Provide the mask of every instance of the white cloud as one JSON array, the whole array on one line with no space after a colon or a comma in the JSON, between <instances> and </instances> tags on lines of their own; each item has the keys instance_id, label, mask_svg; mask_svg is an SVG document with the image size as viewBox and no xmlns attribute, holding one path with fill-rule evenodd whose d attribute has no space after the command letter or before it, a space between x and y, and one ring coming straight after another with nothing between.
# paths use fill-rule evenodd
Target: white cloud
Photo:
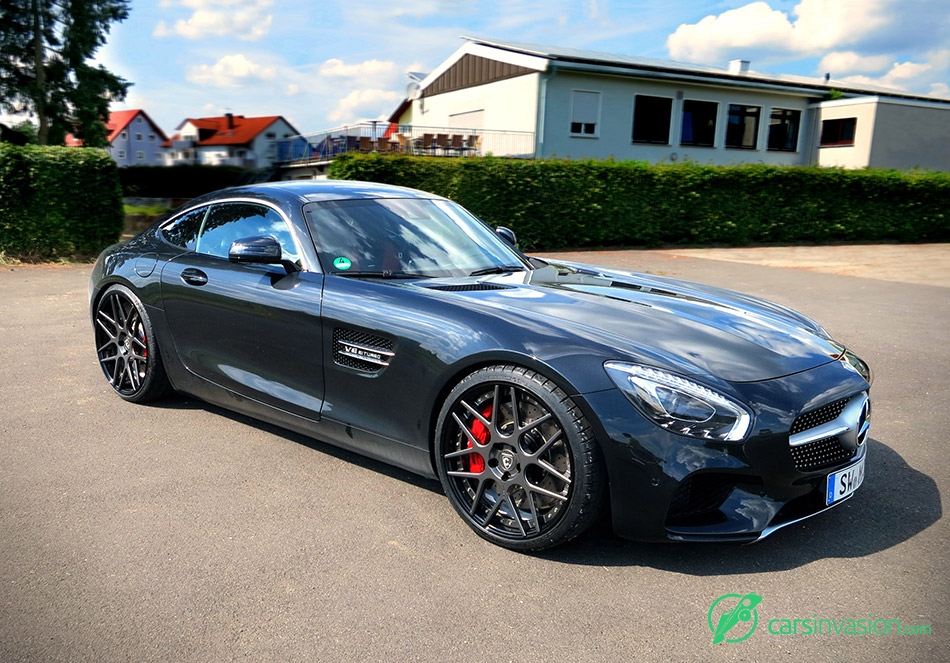
<instances>
[{"instance_id":1,"label":"white cloud","mask_svg":"<svg viewBox=\"0 0 950 663\"><path fill-rule=\"evenodd\" d=\"M389 76L396 70L396 64L391 61L370 60L357 64L347 65L341 59L331 58L321 65L319 72L321 76L360 79L382 75Z\"/></svg>"},{"instance_id":2,"label":"white cloud","mask_svg":"<svg viewBox=\"0 0 950 663\"><path fill-rule=\"evenodd\" d=\"M214 65L201 65L189 67L186 73L186 77L189 82L202 86L219 87L236 87L250 79L271 80L276 77L277 71L275 67L262 65L253 62L241 53L222 57Z\"/></svg>"},{"instance_id":3,"label":"white cloud","mask_svg":"<svg viewBox=\"0 0 950 663\"><path fill-rule=\"evenodd\" d=\"M385 119L388 115L403 98L401 93L391 91L375 89L364 89L353 91L339 101L338 106L327 116L331 121L337 123L350 123L359 121L368 117L379 119ZM385 109L384 113L379 111Z\"/></svg>"},{"instance_id":4,"label":"white cloud","mask_svg":"<svg viewBox=\"0 0 950 663\"><path fill-rule=\"evenodd\" d=\"M845 81L860 85L865 84L877 85L907 91L921 91L928 94L946 97L948 89L946 82L950 76L950 48L923 54L922 61L915 61L894 62L879 76L857 75L845 77Z\"/></svg>"},{"instance_id":5,"label":"white cloud","mask_svg":"<svg viewBox=\"0 0 950 663\"><path fill-rule=\"evenodd\" d=\"M893 58L887 55L869 56L862 56L852 51L838 52L837 51L828 54L820 61L817 68L819 72L829 72L834 79L841 73L876 73L886 70L893 62Z\"/></svg>"},{"instance_id":6,"label":"white cloud","mask_svg":"<svg viewBox=\"0 0 950 663\"><path fill-rule=\"evenodd\" d=\"M274 0L163 0L159 7L166 8L179 6L194 10L189 19L176 19L170 28L164 19L159 21L153 33L154 38L179 36L194 40L209 37L232 37L249 41L258 40L267 35L271 27L273 15L268 12Z\"/></svg>"},{"instance_id":7,"label":"white cloud","mask_svg":"<svg viewBox=\"0 0 950 663\"><path fill-rule=\"evenodd\" d=\"M894 0L803 0L790 12L795 15L794 21L787 12L771 8L766 2L755 2L714 16L710 15L695 24L683 24L667 39L667 47L672 58L708 63L724 62L739 51L755 49L773 53L786 53L801 56L812 56L858 43L861 39L887 26L892 20L890 14Z\"/></svg>"}]
</instances>

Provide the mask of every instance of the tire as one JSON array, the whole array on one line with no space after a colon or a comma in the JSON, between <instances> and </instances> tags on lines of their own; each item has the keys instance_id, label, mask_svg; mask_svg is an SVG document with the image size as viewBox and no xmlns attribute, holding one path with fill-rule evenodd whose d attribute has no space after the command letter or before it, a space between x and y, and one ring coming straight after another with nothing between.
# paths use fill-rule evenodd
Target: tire
<instances>
[{"instance_id":1,"label":"tire","mask_svg":"<svg viewBox=\"0 0 950 663\"><path fill-rule=\"evenodd\" d=\"M95 309L94 322L97 353L100 365L108 381L119 396L128 401L140 403L158 399L170 392L170 387L150 320L143 304L129 288L117 283L108 288L100 298Z\"/></svg>"},{"instance_id":2,"label":"tire","mask_svg":"<svg viewBox=\"0 0 950 663\"><path fill-rule=\"evenodd\" d=\"M574 402L552 382L534 371L511 365L499 365L481 369L464 378L449 394L439 414L435 440L436 469L447 497L462 519L479 535L497 545L516 551L537 551L560 545L579 535L597 521L602 506L606 485L604 464L590 425Z\"/></svg>"}]
</instances>

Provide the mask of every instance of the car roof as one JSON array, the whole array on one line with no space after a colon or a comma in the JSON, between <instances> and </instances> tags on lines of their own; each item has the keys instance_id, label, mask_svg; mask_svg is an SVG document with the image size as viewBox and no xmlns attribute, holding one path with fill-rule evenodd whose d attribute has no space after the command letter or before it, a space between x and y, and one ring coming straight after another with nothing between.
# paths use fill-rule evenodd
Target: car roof
<instances>
[{"instance_id":1,"label":"car roof","mask_svg":"<svg viewBox=\"0 0 950 663\"><path fill-rule=\"evenodd\" d=\"M386 198L412 198L435 199L441 198L433 194L409 188L372 182L341 180L295 180L297 181L274 182L234 187L216 192L208 197L203 197L206 202L209 197L215 200L238 197L251 197L289 203L297 202L301 203L340 200Z\"/></svg>"}]
</instances>

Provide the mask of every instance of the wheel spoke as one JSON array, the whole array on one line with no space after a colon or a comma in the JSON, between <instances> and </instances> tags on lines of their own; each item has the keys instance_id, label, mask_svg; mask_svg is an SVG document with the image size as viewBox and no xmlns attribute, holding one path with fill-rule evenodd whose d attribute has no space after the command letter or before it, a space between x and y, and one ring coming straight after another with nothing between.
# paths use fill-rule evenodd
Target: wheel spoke
<instances>
[{"instance_id":1,"label":"wheel spoke","mask_svg":"<svg viewBox=\"0 0 950 663\"><path fill-rule=\"evenodd\" d=\"M567 501L567 496L565 495L548 490L527 482L525 482L526 489L539 494L563 501Z\"/></svg>"},{"instance_id":2,"label":"wheel spoke","mask_svg":"<svg viewBox=\"0 0 950 663\"><path fill-rule=\"evenodd\" d=\"M510 493L511 492L506 492L505 499L506 504L511 513L511 517L517 522L520 532L523 537L528 535L522 522L519 511L515 505Z\"/></svg>"},{"instance_id":3,"label":"wheel spoke","mask_svg":"<svg viewBox=\"0 0 950 663\"><path fill-rule=\"evenodd\" d=\"M536 502L534 497L534 493L530 491L525 491L527 496L530 508L531 514L532 519L535 525L535 529L540 532L541 527L541 523L537 509Z\"/></svg>"},{"instance_id":4,"label":"wheel spoke","mask_svg":"<svg viewBox=\"0 0 950 663\"><path fill-rule=\"evenodd\" d=\"M471 479L477 479L481 477L483 473L475 473L467 471L459 471L451 470L446 472L448 476L460 478Z\"/></svg>"},{"instance_id":5,"label":"wheel spoke","mask_svg":"<svg viewBox=\"0 0 950 663\"><path fill-rule=\"evenodd\" d=\"M549 411L543 415L525 425L524 427L517 430L518 434L522 434L535 428L536 428L553 417L553 416Z\"/></svg>"},{"instance_id":6,"label":"wheel spoke","mask_svg":"<svg viewBox=\"0 0 950 663\"><path fill-rule=\"evenodd\" d=\"M511 403L513 427L516 435L522 433L517 398L518 390L514 387L510 387L511 397Z\"/></svg>"},{"instance_id":7,"label":"wheel spoke","mask_svg":"<svg viewBox=\"0 0 950 663\"><path fill-rule=\"evenodd\" d=\"M483 446L469 429L469 427L464 424L459 416L454 412L452 412L453 419L465 435L473 447L477 445ZM450 456L446 454L445 458L449 458ZM482 421L485 423L483 418Z\"/></svg>"},{"instance_id":8,"label":"wheel spoke","mask_svg":"<svg viewBox=\"0 0 950 663\"><path fill-rule=\"evenodd\" d=\"M571 484L571 479L563 474L556 468L546 461L542 459L538 459L536 462L538 466L542 467L546 471L554 476L564 483Z\"/></svg>"},{"instance_id":9,"label":"wheel spoke","mask_svg":"<svg viewBox=\"0 0 950 663\"><path fill-rule=\"evenodd\" d=\"M542 445L538 451L528 455L534 458L538 458L551 448L551 446L561 438L563 431L559 429L553 433Z\"/></svg>"},{"instance_id":10,"label":"wheel spoke","mask_svg":"<svg viewBox=\"0 0 950 663\"><path fill-rule=\"evenodd\" d=\"M460 401L460 405L479 420L484 425L491 431L493 423L487 419L466 401ZM493 408L493 420L494 418L494 412L498 408ZM466 426L462 425L463 430L467 428Z\"/></svg>"},{"instance_id":11,"label":"wheel spoke","mask_svg":"<svg viewBox=\"0 0 950 663\"><path fill-rule=\"evenodd\" d=\"M469 510L469 515L473 517L484 494L485 489L488 483L487 479L481 479L475 493L475 495Z\"/></svg>"}]
</instances>

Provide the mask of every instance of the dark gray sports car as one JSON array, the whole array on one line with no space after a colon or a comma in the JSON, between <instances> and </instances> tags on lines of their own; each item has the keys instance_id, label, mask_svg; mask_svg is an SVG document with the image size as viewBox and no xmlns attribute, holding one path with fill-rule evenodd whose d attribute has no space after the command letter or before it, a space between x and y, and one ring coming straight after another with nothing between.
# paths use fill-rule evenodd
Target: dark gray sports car
<instances>
[{"instance_id":1,"label":"dark gray sports car","mask_svg":"<svg viewBox=\"0 0 950 663\"><path fill-rule=\"evenodd\" d=\"M194 200L172 217L100 256L91 276L90 303L99 363L118 395L135 403L157 398L173 389L440 480L454 509L481 537L514 550L537 550L560 544L586 530L608 504L616 533L640 540L753 541L850 498L863 479L870 411L870 368L814 322L786 308L741 294L665 278L527 258L515 248L512 231L491 228L449 200L421 192L370 183L324 181L271 184L228 189Z\"/></svg>"}]
</instances>

